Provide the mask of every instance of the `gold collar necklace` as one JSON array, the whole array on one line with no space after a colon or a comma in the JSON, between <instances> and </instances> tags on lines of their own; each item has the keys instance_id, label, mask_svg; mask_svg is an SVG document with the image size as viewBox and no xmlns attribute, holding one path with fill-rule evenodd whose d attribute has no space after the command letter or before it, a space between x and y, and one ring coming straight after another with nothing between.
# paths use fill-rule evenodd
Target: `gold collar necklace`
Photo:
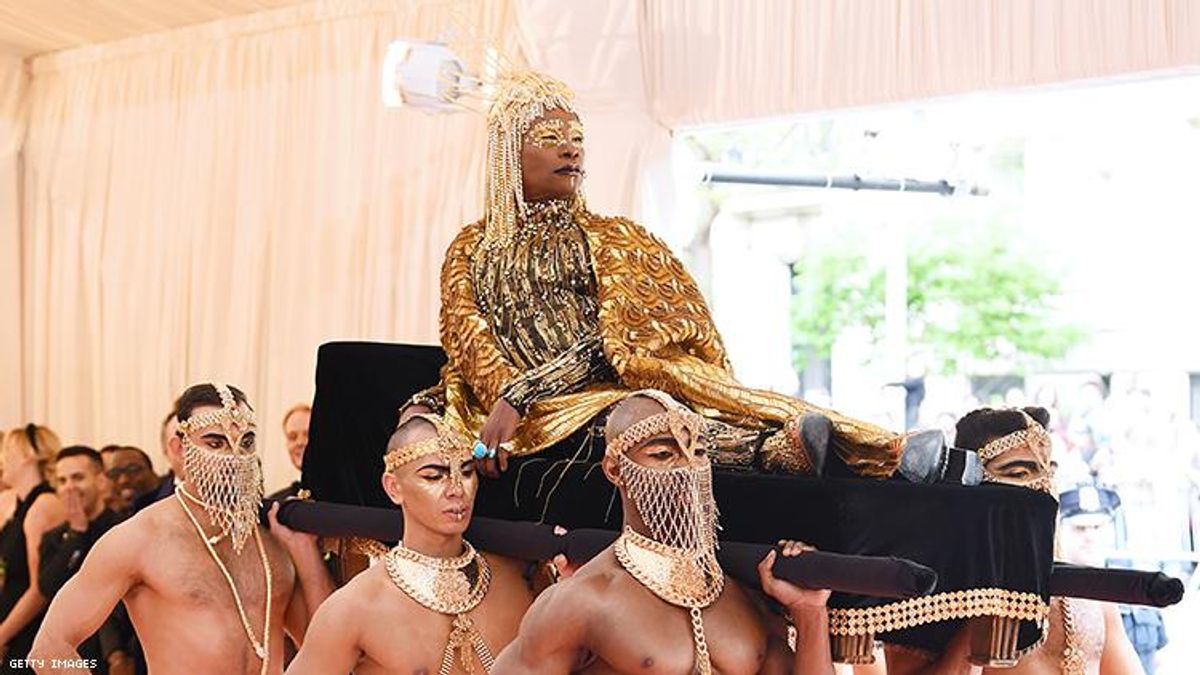
<instances>
[{"instance_id":1,"label":"gold collar necklace","mask_svg":"<svg viewBox=\"0 0 1200 675\"><path fill-rule=\"evenodd\" d=\"M614 553L621 566L636 580L666 603L688 609L692 625L695 648L695 671L701 675L710 675L712 668L703 626L701 611L717 600L723 590L724 576L712 548L691 550L672 547L653 540L636 532L627 526L614 545Z\"/></svg>"},{"instance_id":2,"label":"gold collar necklace","mask_svg":"<svg viewBox=\"0 0 1200 675\"><path fill-rule=\"evenodd\" d=\"M435 612L455 617L444 652L439 675L449 675L456 652L465 672L475 673L472 648L487 673L492 669L494 659L483 637L466 614L476 608L487 594L490 584L491 572L485 558L464 540L464 553L452 558L438 558L422 554L404 546L402 541L388 552L385 559L386 570L393 583L403 592L420 605Z\"/></svg>"}]
</instances>

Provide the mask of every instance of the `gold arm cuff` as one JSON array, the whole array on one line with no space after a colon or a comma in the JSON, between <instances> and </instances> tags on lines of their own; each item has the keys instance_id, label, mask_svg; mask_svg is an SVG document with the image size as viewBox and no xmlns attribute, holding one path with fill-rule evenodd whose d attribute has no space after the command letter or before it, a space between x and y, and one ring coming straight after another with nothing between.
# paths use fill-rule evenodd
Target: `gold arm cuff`
<instances>
[{"instance_id":1,"label":"gold arm cuff","mask_svg":"<svg viewBox=\"0 0 1200 675\"><path fill-rule=\"evenodd\" d=\"M908 599L883 605L861 608L829 608L830 635L854 635L891 632L930 623L989 615L1040 623L1046 619L1050 607L1036 594L993 588L980 588L942 593Z\"/></svg>"}]
</instances>

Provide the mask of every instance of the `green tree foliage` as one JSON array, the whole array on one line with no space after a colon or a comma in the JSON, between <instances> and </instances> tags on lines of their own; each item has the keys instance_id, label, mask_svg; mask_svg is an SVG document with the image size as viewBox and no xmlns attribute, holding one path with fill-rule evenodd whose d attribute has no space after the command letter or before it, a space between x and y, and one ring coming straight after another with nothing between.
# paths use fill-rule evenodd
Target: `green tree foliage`
<instances>
[{"instance_id":1,"label":"green tree foliage","mask_svg":"<svg viewBox=\"0 0 1200 675\"><path fill-rule=\"evenodd\" d=\"M911 345L927 348L946 370L954 370L961 361L1028 360L1032 358L1059 358L1085 338L1081 327L1060 323L1054 312L1061 290L1059 281L1034 251L1022 247L1022 239L1001 228L940 225L912 235L908 244L908 338ZM861 242L849 236L841 241L813 249L794 266L793 328L798 368L803 368L809 356L828 357L839 333L852 326L866 326L878 342L884 336L885 270L869 262Z\"/></svg>"}]
</instances>

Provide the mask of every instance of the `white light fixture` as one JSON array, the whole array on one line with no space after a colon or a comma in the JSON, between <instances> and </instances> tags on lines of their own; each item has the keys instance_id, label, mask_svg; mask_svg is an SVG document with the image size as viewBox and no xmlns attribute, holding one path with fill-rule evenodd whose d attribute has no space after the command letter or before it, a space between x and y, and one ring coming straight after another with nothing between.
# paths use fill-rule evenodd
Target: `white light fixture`
<instances>
[{"instance_id":1,"label":"white light fixture","mask_svg":"<svg viewBox=\"0 0 1200 675\"><path fill-rule=\"evenodd\" d=\"M385 107L414 107L430 113L463 110L463 105L458 101L462 95L478 88L478 80L466 74L463 61L445 43L398 40L388 46L383 63L381 95Z\"/></svg>"}]
</instances>

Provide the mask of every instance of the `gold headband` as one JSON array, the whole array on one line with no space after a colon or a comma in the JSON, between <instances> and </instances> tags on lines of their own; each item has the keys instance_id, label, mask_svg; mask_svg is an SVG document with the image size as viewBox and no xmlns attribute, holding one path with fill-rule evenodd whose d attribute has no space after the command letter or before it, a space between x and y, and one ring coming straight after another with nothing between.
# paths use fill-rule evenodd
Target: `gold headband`
<instances>
[{"instance_id":1,"label":"gold headband","mask_svg":"<svg viewBox=\"0 0 1200 675\"><path fill-rule=\"evenodd\" d=\"M988 442L977 452L980 461L985 463L1014 449L1028 445L1049 446L1050 438L1046 429L1023 410L1018 410L1027 424L1024 428ZM1041 453L1037 453L1044 463L1049 457L1041 457Z\"/></svg>"},{"instance_id":2,"label":"gold headband","mask_svg":"<svg viewBox=\"0 0 1200 675\"><path fill-rule=\"evenodd\" d=\"M433 425L437 436L391 449L384 456L385 471L392 472L406 464L426 455L434 454L445 458L448 464L454 459L464 462L472 460L470 439L448 425L439 417L435 415L422 413L414 415L408 419L419 418Z\"/></svg>"},{"instance_id":3,"label":"gold headband","mask_svg":"<svg viewBox=\"0 0 1200 675\"><path fill-rule=\"evenodd\" d=\"M216 390L220 398L222 406L221 410L207 412L190 417L178 423L178 430L184 434L211 426L219 426L228 430L234 426L243 429L254 426L256 422L254 413L248 405L244 408L238 405L232 392L226 384L211 383L210 385Z\"/></svg>"},{"instance_id":4,"label":"gold headband","mask_svg":"<svg viewBox=\"0 0 1200 675\"><path fill-rule=\"evenodd\" d=\"M487 113L488 141L488 163L486 181L487 207L484 246L492 246L508 242L516 231L518 218L526 215L520 157L525 135L533 121L555 108L574 113L572 102L574 94L566 84L545 74L527 71L503 78L498 85L495 101Z\"/></svg>"},{"instance_id":5,"label":"gold headband","mask_svg":"<svg viewBox=\"0 0 1200 675\"><path fill-rule=\"evenodd\" d=\"M639 396L652 399L662 405L666 410L635 423L624 430L606 445L606 454L617 456L625 455L644 441L657 435L668 433L678 441L688 455L700 441L704 425L702 418L676 401L665 393L655 390L643 390L632 394L629 398Z\"/></svg>"},{"instance_id":6,"label":"gold headband","mask_svg":"<svg viewBox=\"0 0 1200 675\"><path fill-rule=\"evenodd\" d=\"M1055 494L1054 473L1049 455L1050 445L1050 436L1044 427L1022 410L1018 410L1026 422L1026 427L996 439L984 445L978 452L978 457L984 465L984 482L1011 484L1051 494ZM1016 449L1027 446L1032 449L1042 474L1031 478L1011 478L993 473L987 466L990 461Z\"/></svg>"}]
</instances>

